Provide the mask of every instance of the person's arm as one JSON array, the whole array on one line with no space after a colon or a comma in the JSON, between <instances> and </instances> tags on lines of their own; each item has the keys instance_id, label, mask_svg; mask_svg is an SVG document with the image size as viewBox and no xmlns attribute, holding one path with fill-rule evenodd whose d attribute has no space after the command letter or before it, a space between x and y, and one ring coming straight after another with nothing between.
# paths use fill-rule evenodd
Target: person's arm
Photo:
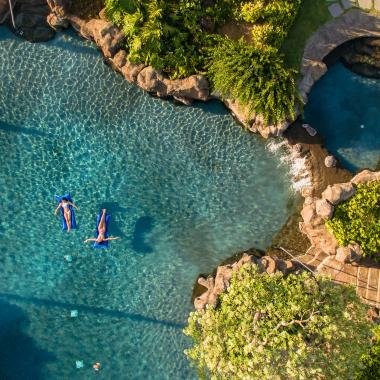
<instances>
[{"instance_id":1,"label":"person's arm","mask_svg":"<svg viewBox=\"0 0 380 380\"><path fill-rule=\"evenodd\" d=\"M61 204L59 204L54 211L54 215L56 215L61 206Z\"/></svg>"},{"instance_id":2,"label":"person's arm","mask_svg":"<svg viewBox=\"0 0 380 380\"><path fill-rule=\"evenodd\" d=\"M120 239L120 237L108 237L110 238L105 238L104 241L107 241Z\"/></svg>"},{"instance_id":3,"label":"person's arm","mask_svg":"<svg viewBox=\"0 0 380 380\"><path fill-rule=\"evenodd\" d=\"M96 238L89 238L85 240L84 239L84 243L86 243L90 241L96 241Z\"/></svg>"},{"instance_id":4,"label":"person's arm","mask_svg":"<svg viewBox=\"0 0 380 380\"><path fill-rule=\"evenodd\" d=\"M79 207L78 207L72 202L67 202L67 203L75 208L75 209L80 210Z\"/></svg>"}]
</instances>

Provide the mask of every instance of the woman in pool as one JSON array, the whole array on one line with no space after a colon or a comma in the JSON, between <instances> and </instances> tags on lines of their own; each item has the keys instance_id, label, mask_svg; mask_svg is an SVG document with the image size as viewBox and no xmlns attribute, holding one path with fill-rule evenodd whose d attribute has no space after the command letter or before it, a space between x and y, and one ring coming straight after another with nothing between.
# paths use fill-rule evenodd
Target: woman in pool
<instances>
[{"instance_id":1,"label":"woman in pool","mask_svg":"<svg viewBox=\"0 0 380 380\"><path fill-rule=\"evenodd\" d=\"M54 212L54 215L56 215L59 209L62 208L63 210L63 215L65 219L67 227L67 232L70 232L71 228L71 211L69 206L71 206L78 210L80 209L74 204L75 203L69 201L68 199L63 197L57 207Z\"/></svg>"},{"instance_id":2,"label":"woman in pool","mask_svg":"<svg viewBox=\"0 0 380 380\"><path fill-rule=\"evenodd\" d=\"M98 236L95 238L89 238L83 241L86 243L90 241L94 241L97 243L101 243L106 241L115 240L119 239L119 237L110 237L106 238L105 236L106 230L106 225L105 221L106 213L106 209L102 209L102 213L101 218L98 225Z\"/></svg>"}]
</instances>

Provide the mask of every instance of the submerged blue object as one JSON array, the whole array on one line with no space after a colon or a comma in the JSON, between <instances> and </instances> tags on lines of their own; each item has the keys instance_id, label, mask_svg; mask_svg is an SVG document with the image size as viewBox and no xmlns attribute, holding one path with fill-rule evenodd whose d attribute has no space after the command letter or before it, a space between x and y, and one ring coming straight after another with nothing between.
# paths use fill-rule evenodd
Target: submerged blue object
<instances>
[{"instance_id":1,"label":"submerged blue object","mask_svg":"<svg viewBox=\"0 0 380 380\"><path fill-rule=\"evenodd\" d=\"M84 366L84 364L82 360L76 360L76 368L79 369L83 368Z\"/></svg>"},{"instance_id":2,"label":"submerged blue object","mask_svg":"<svg viewBox=\"0 0 380 380\"><path fill-rule=\"evenodd\" d=\"M73 318L78 317L78 310L71 310L70 313L70 317Z\"/></svg>"},{"instance_id":3,"label":"submerged blue object","mask_svg":"<svg viewBox=\"0 0 380 380\"><path fill-rule=\"evenodd\" d=\"M69 204L69 208L71 212L71 229L77 228L77 227L74 208L70 205ZM58 203L60 203L63 198L66 198L69 202L73 203L73 201L71 196L69 193L61 196L55 195L55 198ZM62 229L67 231L67 226L66 221L64 217L64 211L62 207L60 208L61 212Z\"/></svg>"},{"instance_id":4,"label":"submerged blue object","mask_svg":"<svg viewBox=\"0 0 380 380\"><path fill-rule=\"evenodd\" d=\"M95 241L94 244L94 248L107 248L109 243L108 241L104 241L99 243ZM106 214L105 218L105 222L106 230L104 235L106 239L107 238L109 237L108 230L108 224L110 219L110 215L108 214ZM97 239L98 235L98 228L101 218L102 214L102 210L98 213L97 220L95 236Z\"/></svg>"}]
</instances>

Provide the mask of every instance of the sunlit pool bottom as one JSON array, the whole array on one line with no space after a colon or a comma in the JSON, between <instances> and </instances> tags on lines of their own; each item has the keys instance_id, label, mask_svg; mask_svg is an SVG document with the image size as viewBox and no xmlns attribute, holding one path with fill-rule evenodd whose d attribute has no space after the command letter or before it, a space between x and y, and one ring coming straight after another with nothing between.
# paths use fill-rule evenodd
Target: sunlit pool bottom
<instances>
[{"instance_id":1,"label":"sunlit pool bottom","mask_svg":"<svg viewBox=\"0 0 380 380\"><path fill-rule=\"evenodd\" d=\"M287 218L290 186L284 166L279 167L279 160L265 149L265 141L241 129L218 102L192 107L177 106L151 97L125 81L107 67L93 45L65 32L47 44L30 44L14 37L4 28L0 28L0 201L1 207L0 230L0 379L91 379L95 374L91 364L101 362L101 369L96 375L99 379L188 379L197 377L182 352L189 343L182 330L192 306L190 300L193 283L199 273L209 272L220 262L234 253L253 246L264 248ZM53 195L70 191L81 210L77 214L79 229L69 234L61 231L61 222L52 215L55 206ZM122 239L111 242L109 250L96 250L82 243L85 238L93 236L97 211L105 206L112 216L109 233ZM73 309L78 311L78 317L69 317ZM76 361L83 362L83 368L76 369ZM71 255L72 263L63 259Z\"/></svg>"},{"instance_id":2,"label":"sunlit pool bottom","mask_svg":"<svg viewBox=\"0 0 380 380\"><path fill-rule=\"evenodd\" d=\"M380 80L365 78L353 73L338 62L316 83L311 92L308 103L305 109L305 120L321 133L324 138L325 145L329 151L338 157L342 164L351 170L356 171L362 168L374 169L380 158Z\"/></svg>"}]
</instances>

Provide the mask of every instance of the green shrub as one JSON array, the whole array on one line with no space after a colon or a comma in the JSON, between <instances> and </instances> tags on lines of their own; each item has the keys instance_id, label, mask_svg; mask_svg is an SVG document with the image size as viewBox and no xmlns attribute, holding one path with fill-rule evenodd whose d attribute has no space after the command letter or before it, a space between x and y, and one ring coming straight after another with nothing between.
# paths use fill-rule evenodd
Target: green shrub
<instances>
[{"instance_id":1,"label":"green shrub","mask_svg":"<svg viewBox=\"0 0 380 380\"><path fill-rule=\"evenodd\" d=\"M203 46L207 45L207 33L203 33L199 21L201 13L201 0L193 0L165 1L161 0L105 0L105 10L107 18L122 29L127 38L127 48L129 52L129 58L132 62L143 63L164 71L172 78L185 77L201 71L204 64Z\"/></svg>"},{"instance_id":2,"label":"green shrub","mask_svg":"<svg viewBox=\"0 0 380 380\"><path fill-rule=\"evenodd\" d=\"M355 194L348 200L335 207L333 218L326 222L328 229L332 231L341 246L345 246L351 243L357 242L362 247L364 256L378 257L380 252L380 182L376 182L368 185L363 184L357 185Z\"/></svg>"},{"instance_id":3,"label":"green shrub","mask_svg":"<svg viewBox=\"0 0 380 380\"><path fill-rule=\"evenodd\" d=\"M234 274L229 287L220 297L219 305L215 308L209 307L203 312L199 311L190 314L185 332L193 341L193 346L184 353L194 362L201 374L211 375L213 379L339 379L346 379L353 376L357 370L360 356L369 347L371 324L365 318L367 308L360 301L352 288L335 285L329 279L319 278L317 282L307 271L300 275L277 275L259 274L255 266L247 264Z\"/></svg>"},{"instance_id":4,"label":"green shrub","mask_svg":"<svg viewBox=\"0 0 380 380\"><path fill-rule=\"evenodd\" d=\"M259 48L248 45L242 40L236 42L225 38L219 40L218 44L210 52L207 74L215 89L224 97L238 100L242 105L247 105L251 113L263 114L266 122L271 121L275 123L285 120L287 116L293 117L295 113L295 105L298 98L294 71L284 68L283 61L274 48Z\"/></svg>"},{"instance_id":5,"label":"green shrub","mask_svg":"<svg viewBox=\"0 0 380 380\"><path fill-rule=\"evenodd\" d=\"M270 30L270 39L266 38L262 39L263 33L254 32L252 35L253 43L254 45L258 44L260 47L264 43L276 48L280 48L288 32L294 21L301 3L300 0L293 1L283 0L269 1L258 0L254 1L240 1L236 3L233 12L236 19L245 22L255 24L255 30L262 28L268 36Z\"/></svg>"},{"instance_id":6,"label":"green shrub","mask_svg":"<svg viewBox=\"0 0 380 380\"><path fill-rule=\"evenodd\" d=\"M298 11L301 0L276 0L272 1L256 0L215 0L215 5L206 7L203 0L105 0L105 11L107 18L122 29L126 37L126 47L129 52L129 59L133 62L146 64L162 70L172 78L181 78L197 73L207 73L217 89L225 96L232 96L257 114L263 114L266 122L272 121L277 122L282 121L288 116L294 116L297 93L293 72L284 68L283 60L278 51ZM252 28L252 46L243 41L234 42L210 33L203 29L201 25L205 19L217 27L229 20L255 23ZM241 82L241 73L247 81ZM236 70L236 74L233 65L237 65Z\"/></svg>"},{"instance_id":7,"label":"green shrub","mask_svg":"<svg viewBox=\"0 0 380 380\"><path fill-rule=\"evenodd\" d=\"M380 379L380 326L377 326L374 330L374 342L368 352L362 355L360 361L361 367L358 371L355 378L357 380L369 380Z\"/></svg>"}]
</instances>

